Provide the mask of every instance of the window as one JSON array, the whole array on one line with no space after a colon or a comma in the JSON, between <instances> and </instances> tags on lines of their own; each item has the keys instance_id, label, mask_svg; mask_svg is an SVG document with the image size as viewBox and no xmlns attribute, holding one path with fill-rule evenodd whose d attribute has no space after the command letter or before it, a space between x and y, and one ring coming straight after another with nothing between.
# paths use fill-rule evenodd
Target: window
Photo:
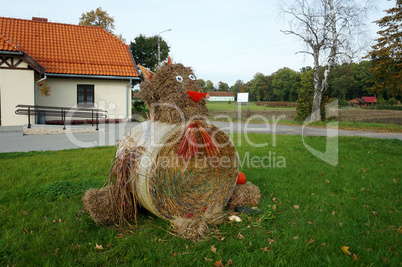
<instances>
[{"instance_id":1,"label":"window","mask_svg":"<svg viewBox=\"0 0 402 267\"><path fill-rule=\"evenodd\" d=\"M94 106L94 85L77 85L77 104L80 106Z\"/></svg>"}]
</instances>

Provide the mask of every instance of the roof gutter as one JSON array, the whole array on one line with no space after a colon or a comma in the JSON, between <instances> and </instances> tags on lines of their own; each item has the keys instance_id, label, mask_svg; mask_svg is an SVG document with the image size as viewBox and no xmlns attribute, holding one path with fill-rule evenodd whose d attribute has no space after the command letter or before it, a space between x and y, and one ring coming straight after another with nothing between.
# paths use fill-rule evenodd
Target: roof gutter
<instances>
[{"instance_id":1,"label":"roof gutter","mask_svg":"<svg viewBox=\"0 0 402 267\"><path fill-rule=\"evenodd\" d=\"M0 51L0 54L11 55L23 55L24 53L20 51L17 52L13 51Z\"/></svg>"},{"instance_id":2,"label":"roof gutter","mask_svg":"<svg viewBox=\"0 0 402 267\"><path fill-rule=\"evenodd\" d=\"M141 79L138 77L119 76L114 76L96 75L87 75L69 74L61 74L51 73L47 73L45 74L49 77L53 77L72 78L82 78L101 79L107 79L124 80L128 80L133 81L131 80L136 80L140 81Z\"/></svg>"}]
</instances>

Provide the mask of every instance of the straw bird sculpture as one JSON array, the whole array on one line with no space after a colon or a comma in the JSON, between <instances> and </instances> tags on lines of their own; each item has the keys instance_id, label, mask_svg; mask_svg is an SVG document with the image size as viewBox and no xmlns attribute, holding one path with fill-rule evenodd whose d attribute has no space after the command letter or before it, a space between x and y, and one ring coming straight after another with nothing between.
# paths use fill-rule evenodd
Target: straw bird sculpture
<instances>
[{"instance_id":1,"label":"straw bird sculpture","mask_svg":"<svg viewBox=\"0 0 402 267\"><path fill-rule=\"evenodd\" d=\"M103 207L96 198L96 193L93 189L84 194L83 201L92 218L97 222L120 225L136 222L138 206L142 206L160 218L170 220L173 228L179 236L194 240L202 239L208 230L208 225L222 223L225 217L223 211L235 189L238 173L238 155L230 138L218 128L207 121L208 111L206 105L205 96L191 68L178 64L173 64L169 58L168 64L160 67L155 74L140 65L144 80L141 85L141 97L147 102L150 112L150 119L136 126L120 141L110 173L108 186L99 190L99 195L110 198Z\"/></svg>"}]
</instances>

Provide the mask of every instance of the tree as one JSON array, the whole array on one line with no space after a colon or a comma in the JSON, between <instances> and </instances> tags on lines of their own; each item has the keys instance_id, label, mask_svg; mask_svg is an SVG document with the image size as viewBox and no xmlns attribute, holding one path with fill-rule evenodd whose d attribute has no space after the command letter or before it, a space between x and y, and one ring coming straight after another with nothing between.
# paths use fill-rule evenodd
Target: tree
<instances>
[{"instance_id":1,"label":"tree","mask_svg":"<svg viewBox=\"0 0 402 267\"><path fill-rule=\"evenodd\" d=\"M161 36L156 35L152 37L147 37L141 34L135 38L134 41L130 43L130 45L135 62L140 64L152 71L156 71L158 64L158 39ZM166 42L161 38L160 41L160 53L161 61L166 60L169 54L170 48Z\"/></svg>"},{"instance_id":2,"label":"tree","mask_svg":"<svg viewBox=\"0 0 402 267\"><path fill-rule=\"evenodd\" d=\"M300 74L295 71L285 67L285 68L281 69L277 71L275 77L272 82L273 92L277 99L281 101L296 101L297 97L297 89L299 88L300 78Z\"/></svg>"},{"instance_id":3,"label":"tree","mask_svg":"<svg viewBox=\"0 0 402 267\"><path fill-rule=\"evenodd\" d=\"M212 81L208 80L206 81L205 90L203 91L207 92L212 91L214 90L214 86Z\"/></svg>"},{"instance_id":4,"label":"tree","mask_svg":"<svg viewBox=\"0 0 402 267\"><path fill-rule=\"evenodd\" d=\"M221 81L218 83L218 90L221 91L228 91L229 87L228 84Z\"/></svg>"},{"instance_id":5,"label":"tree","mask_svg":"<svg viewBox=\"0 0 402 267\"><path fill-rule=\"evenodd\" d=\"M241 80L237 80L233 86L231 87L231 91L233 92L236 97L237 97L237 94L242 91L241 90L241 89L244 84L245 83Z\"/></svg>"},{"instance_id":6,"label":"tree","mask_svg":"<svg viewBox=\"0 0 402 267\"><path fill-rule=\"evenodd\" d=\"M205 80L201 79L197 79L199 85L205 92L205 84L206 84Z\"/></svg>"},{"instance_id":7,"label":"tree","mask_svg":"<svg viewBox=\"0 0 402 267\"><path fill-rule=\"evenodd\" d=\"M108 11L103 11L101 7L98 7L96 10L92 10L88 12L84 13L82 13L80 18L79 19L79 25L99 27L104 29L110 33L114 35L124 43L126 43L126 39L121 35L123 34L114 34L113 31L115 29L114 22L115 22L114 18L110 16L107 12Z\"/></svg>"},{"instance_id":8,"label":"tree","mask_svg":"<svg viewBox=\"0 0 402 267\"><path fill-rule=\"evenodd\" d=\"M402 0L396 0L396 6L386 11L387 15L381 19L374 22L383 29L377 33L382 36L375 40L378 42L371 48L373 49L365 58L372 58L372 66L370 70L374 75L372 80L375 84L370 90L376 94L386 90L387 97L402 98L402 14Z\"/></svg>"},{"instance_id":9,"label":"tree","mask_svg":"<svg viewBox=\"0 0 402 267\"><path fill-rule=\"evenodd\" d=\"M84 13L82 13L80 18L79 21L79 25L100 27L113 34L113 30L115 29L114 21L115 22L114 18L109 15L105 10L104 12L100 6L96 10L92 10L88 12Z\"/></svg>"},{"instance_id":10,"label":"tree","mask_svg":"<svg viewBox=\"0 0 402 267\"><path fill-rule=\"evenodd\" d=\"M360 5L357 0L295 0L294 4L282 8L284 12L292 17L289 30L281 31L287 34L294 35L301 39L307 46L307 51L299 51L299 53L306 53L313 56L314 62L314 80L313 78L314 91L310 121L314 121L321 120L320 112L314 112L321 109L323 96L328 88L329 75L336 61L341 59L342 55L352 57L357 51L352 49L358 47L354 45L354 40L358 40L363 34L361 29L365 27L362 21L366 16L367 11L371 7L369 4L371 0L366 0L364 5ZM325 62L323 75L320 79L320 73L319 68L321 59Z\"/></svg>"}]
</instances>

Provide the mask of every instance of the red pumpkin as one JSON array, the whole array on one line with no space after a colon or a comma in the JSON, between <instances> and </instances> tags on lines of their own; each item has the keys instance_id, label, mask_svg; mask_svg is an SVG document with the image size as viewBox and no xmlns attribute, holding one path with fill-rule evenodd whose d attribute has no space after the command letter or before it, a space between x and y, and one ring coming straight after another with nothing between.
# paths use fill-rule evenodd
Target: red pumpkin
<instances>
[{"instance_id":1,"label":"red pumpkin","mask_svg":"<svg viewBox=\"0 0 402 267\"><path fill-rule=\"evenodd\" d=\"M245 174L239 171L238 174L237 184L244 184L246 182L246 178Z\"/></svg>"}]
</instances>

